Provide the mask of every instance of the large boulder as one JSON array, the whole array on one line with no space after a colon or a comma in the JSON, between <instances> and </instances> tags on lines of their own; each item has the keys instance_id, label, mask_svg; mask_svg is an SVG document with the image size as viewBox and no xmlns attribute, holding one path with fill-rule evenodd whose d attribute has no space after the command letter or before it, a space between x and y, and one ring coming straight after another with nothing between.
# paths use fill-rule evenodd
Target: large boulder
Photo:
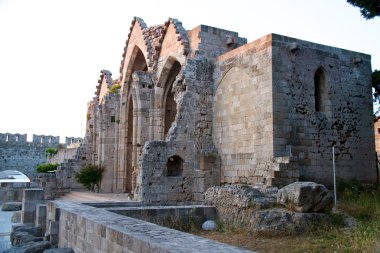
<instances>
[{"instance_id":1,"label":"large boulder","mask_svg":"<svg viewBox=\"0 0 380 253\"><path fill-rule=\"evenodd\" d=\"M269 208L276 205L276 198L277 188L257 188L246 185L226 185L222 186L215 186L208 189L205 193L205 204L217 207L219 218L225 223L232 226L250 229L250 225L248 221L251 219L252 211L255 210Z\"/></svg>"},{"instance_id":2,"label":"large boulder","mask_svg":"<svg viewBox=\"0 0 380 253\"><path fill-rule=\"evenodd\" d=\"M6 202L2 204L2 211L20 211L22 208L22 202Z\"/></svg>"},{"instance_id":3,"label":"large boulder","mask_svg":"<svg viewBox=\"0 0 380 253\"><path fill-rule=\"evenodd\" d=\"M235 185L215 186L208 189L205 193L205 200L206 204L223 207L227 206L233 206L239 208L252 208L261 209L271 207L276 201L275 197L277 192L277 187L270 190L266 189L261 189L257 188L247 185L239 185L237 184Z\"/></svg>"},{"instance_id":4,"label":"large boulder","mask_svg":"<svg viewBox=\"0 0 380 253\"><path fill-rule=\"evenodd\" d=\"M14 246L26 244L26 243L31 242L43 241L43 237L36 237L26 232L23 232L17 231L12 234L12 239L11 244Z\"/></svg>"},{"instance_id":5,"label":"large boulder","mask_svg":"<svg viewBox=\"0 0 380 253\"><path fill-rule=\"evenodd\" d=\"M300 212L321 212L326 211L331 209L333 205L333 197L330 191L323 185L312 182L295 182L280 189L277 194L277 202L285 206L289 209L293 211Z\"/></svg>"},{"instance_id":6,"label":"large boulder","mask_svg":"<svg viewBox=\"0 0 380 253\"><path fill-rule=\"evenodd\" d=\"M32 238L40 238L44 236L42 229L38 227L36 227L25 225L16 225L12 226L12 231L10 236L10 240L12 243L12 245L16 245L14 243L18 242L19 241L23 241L28 240L27 238L31 239ZM37 239L35 240L39 240L41 239ZM26 236L29 235L31 236Z\"/></svg>"},{"instance_id":7,"label":"large boulder","mask_svg":"<svg viewBox=\"0 0 380 253\"><path fill-rule=\"evenodd\" d=\"M262 210L257 210L252 213L251 226L254 233L269 235L282 234L286 233L291 234L299 234L312 229L318 225L322 223L328 223L330 219L328 215L323 213L300 213L278 208Z\"/></svg>"},{"instance_id":8,"label":"large boulder","mask_svg":"<svg viewBox=\"0 0 380 253\"><path fill-rule=\"evenodd\" d=\"M29 242L25 244L21 245L14 246L9 249L2 252L3 253L42 253L45 251L43 250L49 249L52 247L51 244L47 241L39 241L37 242Z\"/></svg>"}]
</instances>

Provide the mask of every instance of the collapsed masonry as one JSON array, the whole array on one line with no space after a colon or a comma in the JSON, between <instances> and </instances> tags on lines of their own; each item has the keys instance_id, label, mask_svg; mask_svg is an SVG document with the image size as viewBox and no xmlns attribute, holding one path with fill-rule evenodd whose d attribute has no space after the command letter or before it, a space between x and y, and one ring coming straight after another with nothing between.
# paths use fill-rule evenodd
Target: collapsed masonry
<instances>
[{"instance_id":1,"label":"collapsed masonry","mask_svg":"<svg viewBox=\"0 0 380 253\"><path fill-rule=\"evenodd\" d=\"M106 169L101 188L103 192L131 192L136 199L149 203L171 203L198 202L203 200L203 192L211 186L225 183L282 186L298 180L307 180L327 184L332 182L332 159L331 148L335 146L338 178L344 180L355 178L365 184L376 181L371 90L371 64L369 55L304 41L275 34L270 34L248 44L238 33L202 25L187 32L178 20L170 19L162 25L149 27L139 18L134 18L124 50L118 79L112 79L110 71L102 70L94 99L89 103L87 128L81 163L89 162L103 165Z\"/></svg>"}]
</instances>

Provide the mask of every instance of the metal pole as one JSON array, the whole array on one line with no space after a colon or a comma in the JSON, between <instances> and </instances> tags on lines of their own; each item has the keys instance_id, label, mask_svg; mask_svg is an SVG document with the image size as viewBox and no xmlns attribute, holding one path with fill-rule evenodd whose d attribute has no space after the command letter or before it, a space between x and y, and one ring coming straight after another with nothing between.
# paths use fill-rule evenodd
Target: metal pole
<instances>
[{"instance_id":1,"label":"metal pole","mask_svg":"<svg viewBox=\"0 0 380 253\"><path fill-rule=\"evenodd\" d=\"M333 145L332 149L333 159L333 175L334 179L333 177L334 187L334 205L336 208L337 204L337 198L336 183L336 174L335 159L335 148Z\"/></svg>"}]
</instances>

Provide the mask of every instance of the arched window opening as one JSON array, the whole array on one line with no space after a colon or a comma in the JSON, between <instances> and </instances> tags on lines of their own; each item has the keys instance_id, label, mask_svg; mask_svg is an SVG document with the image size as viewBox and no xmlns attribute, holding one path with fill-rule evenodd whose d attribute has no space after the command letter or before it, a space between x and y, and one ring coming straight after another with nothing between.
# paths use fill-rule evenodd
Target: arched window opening
<instances>
[{"instance_id":1,"label":"arched window opening","mask_svg":"<svg viewBox=\"0 0 380 253\"><path fill-rule=\"evenodd\" d=\"M183 161L181 157L177 155L173 155L175 156L170 157L167 162L167 176L169 177L173 177L182 176L183 166Z\"/></svg>"},{"instance_id":2,"label":"arched window opening","mask_svg":"<svg viewBox=\"0 0 380 253\"><path fill-rule=\"evenodd\" d=\"M132 72L137 71L147 71L148 69L145 57L141 50L138 48L136 48L137 51L133 64Z\"/></svg>"},{"instance_id":3,"label":"arched window opening","mask_svg":"<svg viewBox=\"0 0 380 253\"><path fill-rule=\"evenodd\" d=\"M314 78L315 98L315 111L318 112L322 112L326 111L327 93L326 83L325 76L324 72L322 68L319 68L315 73Z\"/></svg>"},{"instance_id":4,"label":"arched window opening","mask_svg":"<svg viewBox=\"0 0 380 253\"><path fill-rule=\"evenodd\" d=\"M175 61L169 73L167 80L165 84L166 90L165 95L165 107L164 128L164 133L165 137L166 137L171 126L175 119L177 111L177 105L174 98L174 94L172 91L173 84L177 76L180 71L181 67L180 63L177 61Z\"/></svg>"}]
</instances>

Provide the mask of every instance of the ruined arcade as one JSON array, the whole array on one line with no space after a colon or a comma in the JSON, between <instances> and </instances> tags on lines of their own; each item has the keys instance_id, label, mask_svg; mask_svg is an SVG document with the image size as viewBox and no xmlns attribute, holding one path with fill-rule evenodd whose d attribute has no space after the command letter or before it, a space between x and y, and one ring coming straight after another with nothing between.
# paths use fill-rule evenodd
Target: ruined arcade
<instances>
[{"instance_id":1,"label":"ruined arcade","mask_svg":"<svg viewBox=\"0 0 380 253\"><path fill-rule=\"evenodd\" d=\"M102 192L130 192L134 199L150 203L181 203L202 202L204 192L211 186L222 184L243 184L267 186L283 186L295 181L313 181L330 185L332 181L332 159L331 148L335 145L337 164L337 177L342 180L356 179L364 183L376 182L371 89L371 64L369 55L291 38L275 34L270 34L249 43L235 32L202 25L187 31L177 19L170 19L162 25L148 27L141 18L135 18L132 22L122 57L119 74L115 80L109 71L102 70L94 99L88 104L87 129L85 140L81 147L86 151L78 163L88 162L103 165L106 169L101 188Z\"/></svg>"}]
</instances>

